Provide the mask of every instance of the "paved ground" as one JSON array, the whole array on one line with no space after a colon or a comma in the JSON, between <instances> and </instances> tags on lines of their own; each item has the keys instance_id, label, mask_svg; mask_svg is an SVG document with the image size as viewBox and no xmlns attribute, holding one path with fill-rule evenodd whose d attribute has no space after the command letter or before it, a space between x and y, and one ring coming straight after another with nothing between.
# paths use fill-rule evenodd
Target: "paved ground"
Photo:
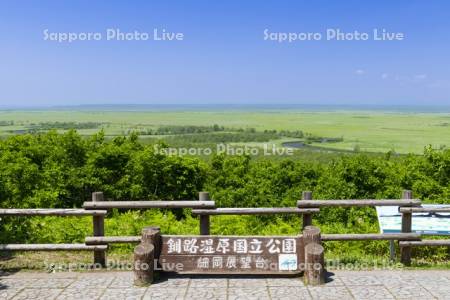
<instances>
[{"instance_id":1,"label":"paved ground","mask_svg":"<svg viewBox=\"0 0 450 300\"><path fill-rule=\"evenodd\" d=\"M345 272L341 271L334 274L326 285L318 287L305 287L300 278L221 277L175 276L162 278L156 283L147 288L136 288L132 286L132 272L50 273L39 273L21 272L13 274L0 274L0 299L147 299L340 299L419 299L423 300L434 299L450 299L450 271L387 271Z\"/></svg>"}]
</instances>

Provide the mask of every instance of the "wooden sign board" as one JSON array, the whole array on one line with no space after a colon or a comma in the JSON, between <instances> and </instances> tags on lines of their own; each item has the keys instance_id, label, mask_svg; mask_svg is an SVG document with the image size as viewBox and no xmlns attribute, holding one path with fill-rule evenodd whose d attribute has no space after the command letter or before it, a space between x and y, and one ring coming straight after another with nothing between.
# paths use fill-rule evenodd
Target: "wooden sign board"
<instances>
[{"instance_id":1,"label":"wooden sign board","mask_svg":"<svg viewBox=\"0 0 450 300\"><path fill-rule=\"evenodd\" d=\"M235 273L244 274L291 274L303 271L304 259L303 241L300 235L291 237L285 236L262 237L256 236L252 237L238 236L177 236L163 235L161 251L159 260L162 270L181 273L203 273L208 274L212 273L221 274Z\"/></svg>"}]
</instances>

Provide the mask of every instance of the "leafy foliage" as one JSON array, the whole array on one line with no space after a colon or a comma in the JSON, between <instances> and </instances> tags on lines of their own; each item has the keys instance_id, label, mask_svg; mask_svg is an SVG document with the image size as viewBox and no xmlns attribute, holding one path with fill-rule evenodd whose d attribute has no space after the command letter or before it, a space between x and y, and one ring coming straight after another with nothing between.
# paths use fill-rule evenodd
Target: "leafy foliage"
<instances>
[{"instance_id":1,"label":"leafy foliage","mask_svg":"<svg viewBox=\"0 0 450 300\"><path fill-rule=\"evenodd\" d=\"M415 196L426 202L450 203L450 150L434 150L427 146L423 156L411 155L396 158L389 153L382 156L359 154L334 156L329 160L277 160L261 158L255 160L248 156L236 156L216 155L208 162L190 157L167 156L154 150L153 146L139 143L136 134L107 141L102 131L90 138L83 138L74 131L60 134L53 131L43 134L14 136L0 141L0 207L9 208L58 207L62 208L79 207L88 199L93 191L103 191L109 200L196 199L199 191L208 190L219 207L265 207L294 206L304 190L311 190L316 199L398 198L403 189L412 189ZM0 242L80 242L92 229L91 219L59 218L55 217L17 218L0 219ZM165 233L197 233L198 221L192 217L189 210L153 211L131 212L116 211L106 219L106 234L117 235L136 235L144 225L159 224ZM294 234L298 232L301 224L297 216L221 216L212 218L212 232L216 234ZM322 210L313 220L326 233L361 232L378 232L375 210L371 208L357 208L347 209L332 208ZM388 255L387 243L371 242L366 244L356 243L341 243L333 245L332 253L361 253L373 255ZM439 249L426 249L427 253L439 258L448 257L448 253Z\"/></svg>"}]
</instances>

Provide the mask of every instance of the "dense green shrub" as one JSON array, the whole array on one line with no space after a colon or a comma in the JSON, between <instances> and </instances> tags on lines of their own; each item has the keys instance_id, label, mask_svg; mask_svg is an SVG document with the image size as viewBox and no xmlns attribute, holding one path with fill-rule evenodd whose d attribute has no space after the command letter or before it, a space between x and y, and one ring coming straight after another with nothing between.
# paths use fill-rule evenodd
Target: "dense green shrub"
<instances>
[{"instance_id":1,"label":"dense green shrub","mask_svg":"<svg viewBox=\"0 0 450 300\"><path fill-rule=\"evenodd\" d=\"M80 207L90 196L93 191L103 191L109 200L166 199L196 199L199 191L208 190L219 207L259 207L294 206L304 190L311 190L315 199L399 198L402 189L412 189L415 196L427 202L450 203L450 150L435 150L426 147L423 156L411 155L406 156L351 154L336 156L326 160L288 159L252 158L248 156L235 156L217 155L207 162L196 158L171 156L157 152L152 145L142 145L135 134L106 141L102 132L88 138L83 138L74 131L61 134L52 131L44 134L13 136L0 141L0 208L53 207ZM35 218L1 218L0 223L0 242L82 242L84 236L90 234L92 225L90 218ZM114 212L106 221L106 233L113 235L136 235L144 225L159 224L165 233L197 233L198 223L190 214L189 210L153 211L144 212ZM298 232L301 224L297 216L222 216L212 218L212 232L219 234L294 234ZM355 232L378 232L375 209L371 208L333 209L322 209L314 219L324 232L332 233ZM386 255L388 251L387 243L371 242L366 244L356 243L342 243L333 248L333 253L348 253L358 251L373 255ZM449 255L438 249L426 249L427 253L440 257Z\"/></svg>"}]
</instances>

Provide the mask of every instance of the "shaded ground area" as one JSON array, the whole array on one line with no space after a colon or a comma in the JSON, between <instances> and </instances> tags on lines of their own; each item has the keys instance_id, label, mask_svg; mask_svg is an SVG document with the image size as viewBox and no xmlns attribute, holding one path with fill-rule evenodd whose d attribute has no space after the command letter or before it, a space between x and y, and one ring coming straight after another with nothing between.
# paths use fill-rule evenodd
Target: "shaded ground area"
<instances>
[{"instance_id":1,"label":"shaded ground area","mask_svg":"<svg viewBox=\"0 0 450 300\"><path fill-rule=\"evenodd\" d=\"M187 276L165 275L154 284L147 288L137 288L132 286L133 272L94 272L84 273L70 272L52 273L34 272L0 273L0 299L153 299L420 299L450 299L450 271L339 271L330 275L326 285L318 287L305 287L300 278L231 276Z\"/></svg>"}]
</instances>

